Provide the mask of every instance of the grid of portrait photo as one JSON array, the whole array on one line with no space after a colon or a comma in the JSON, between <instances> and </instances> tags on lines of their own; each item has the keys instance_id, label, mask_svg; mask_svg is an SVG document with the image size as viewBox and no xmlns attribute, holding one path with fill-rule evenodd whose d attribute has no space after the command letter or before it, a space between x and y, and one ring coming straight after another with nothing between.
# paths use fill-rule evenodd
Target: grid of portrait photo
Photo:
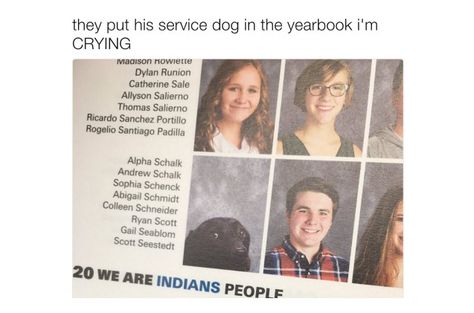
<instances>
[{"instance_id":1,"label":"grid of portrait photo","mask_svg":"<svg viewBox=\"0 0 474 313\"><path fill-rule=\"evenodd\" d=\"M318 279L350 284L360 284L403 288L403 60L349 60L327 59L297 60L234 60L203 60L195 135L192 174L183 261L183 265L223 270L252 272L262 275L277 275L285 279Z\"/></svg>"}]
</instances>

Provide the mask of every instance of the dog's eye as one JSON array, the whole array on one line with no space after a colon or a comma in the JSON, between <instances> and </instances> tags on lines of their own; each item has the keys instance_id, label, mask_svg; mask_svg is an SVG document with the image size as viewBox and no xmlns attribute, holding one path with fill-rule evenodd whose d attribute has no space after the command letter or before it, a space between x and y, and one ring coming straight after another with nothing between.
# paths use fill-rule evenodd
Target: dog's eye
<instances>
[{"instance_id":1,"label":"dog's eye","mask_svg":"<svg viewBox=\"0 0 474 313\"><path fill-rule=\"evenodd\" d=\"M241 230L240 233L240 235L241 237L245 237L245 232Z\"/></svg>"},{"instance_id":2,"label":"dog's eye","mask_svg":"<svg viewBox=\"0 0 474 313\"><path fill-rule=\"evenodd\" d=\"M212 233L212 237L215 239L218 239L219 235L218 233Z\"/></svg>"}]
</instances>

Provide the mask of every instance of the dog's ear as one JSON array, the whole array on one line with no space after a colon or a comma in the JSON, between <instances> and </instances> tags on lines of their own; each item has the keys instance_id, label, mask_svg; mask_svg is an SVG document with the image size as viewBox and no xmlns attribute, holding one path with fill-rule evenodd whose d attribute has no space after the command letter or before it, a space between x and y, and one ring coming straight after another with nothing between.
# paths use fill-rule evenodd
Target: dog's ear
<instances>
[{"instance_id":1,"label":"dog's ear","mask_svg":"<svg viewBox=\"0 0 474 313\"><path fill-rule=\"evenodd\" d=\"M247 230L244 229L245 237L244 241L244 245L245 245L247 249L249 249L250 241L250 235Z\"/></svg>"},{"instance_id":2,"label":"dog's ear","mask_svg":"<svg viewBox=\"0 0 474 313\"><path fill-rule=\"evenodd\" d=\"M191 230L186 238L185 243L185 245L189 245L191 243L193 236L194 231L192 230Z\"/></svg>"},{"instance_id":3,"label":"dog's ear","mask_svg":"<svg viewBox=\"0 0 474 313\"><path fill-rule=\"evenodd\" d=\"M247 249L249 248L250 240L250 235L246 228L240 223L237 225L239 225L238 230L239 236L241 239L244 245Z\"/></svg>"}]
</instances>

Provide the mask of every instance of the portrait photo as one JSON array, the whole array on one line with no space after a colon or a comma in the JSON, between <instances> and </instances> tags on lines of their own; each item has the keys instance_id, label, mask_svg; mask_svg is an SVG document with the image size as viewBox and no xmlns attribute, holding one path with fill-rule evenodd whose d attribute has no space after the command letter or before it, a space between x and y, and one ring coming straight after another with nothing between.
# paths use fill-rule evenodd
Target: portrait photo
<instances>
[{"instance_id":1,"label":"portrait photo","mask_svg":"<svg viewBox=\"0 0 474 313\"><path fill-rule=\"evenodd\" d=\"M371 66L371 60L330 60L287 60L285 64L285 71L280 118L279 122L277 154L292 155L355 157L360 156L362 150L367 107Z\"/></svg>"},{"instance_id":2,"label":"portrait photo","mask_svg":"<svg viewBox=\"0 0 474 313\"><path fill-rule=\"evenodd\" d=\"M270 160L253 158L220 158L205 156L194 156L193 161L192 177L187 220L184 265L243 271L258 272L259 266L267 195Z\"/></svg>"},{"instance_id":3,"label":"portrait photo","mask_svg":"<svg viewBox=\"0 0 474 313\"><path fill-rule=\"evenodd\" d=\"M371 117L368 150L368 156L375 158L390 158L403 159L403 60L377 60L372 111Z\"/></svg>"},{"instance_id":4,"label":"portrait photo","mask_svg":"<svg viewBox=\"0 0 474 313\"><path fill-rule=\"evenodd\" d=\"M353 276L354 283L395 287L403 287L403 164L367 163L358 232L355 266Z\"/></svg>"},{"instance_id":5,"label":"portrait photo","mask_svg":"<svg viewBox=\"0 0 474 313\"><path fill-rule=\"evenodd\" d=\"M266 247L266 256L264 273L342 281L347 281L348 265L351 249L354 217L356 205L360 163L352 162L307 161L285 160L276 160ZM319 261L311 260L326 251L331 262L324 268L313 268L312 263L322 264L324 260ZM279 253L283 255L295 254L293 261L298 256L307 260L288 264L291 261L287 260L286 268L280 268L285 260L279 257ZM344 273L335 273L329 270L330 274L326 277L324 269L330 267L341 268L345 267ZM311 252L317 256L311 257L304 251L313 249L313 243L316 248ZM299 265L304 262L309 263L304 268Z\"/></svg>"},{"instance_id":6,"label":"portrait photo","mask_svg":"<svg viewBox=\"0 0 474 313\"><path fill-rule=\"evenodd\" d=\"M281 64L281 60L258 60L247 59L243 60L203 60L202 67L199 102L196 127L194 151L228 153L267 154L271 153L274 129L274 124Z\"/></svg>"}]
</instances>

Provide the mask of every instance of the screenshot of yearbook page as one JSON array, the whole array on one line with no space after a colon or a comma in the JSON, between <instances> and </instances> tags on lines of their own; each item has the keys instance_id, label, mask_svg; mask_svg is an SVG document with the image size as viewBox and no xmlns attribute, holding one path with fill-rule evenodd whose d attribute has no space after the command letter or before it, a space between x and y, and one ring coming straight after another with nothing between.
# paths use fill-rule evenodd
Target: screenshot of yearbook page
<instances>
[{"instance_id":1,"label":"screenshot of yearbook page","mask_svg":"<svg viewBox=\"0 0 474 313\"><path fill-rule=\"evenodd\" d=\"M403 297L403 61L399 59L241 59L213 60L203 59L77 59L73 61L73 251L72 280L74 297L231 297L254 298L346 297Z\"/></svg>"}]
</instances>

